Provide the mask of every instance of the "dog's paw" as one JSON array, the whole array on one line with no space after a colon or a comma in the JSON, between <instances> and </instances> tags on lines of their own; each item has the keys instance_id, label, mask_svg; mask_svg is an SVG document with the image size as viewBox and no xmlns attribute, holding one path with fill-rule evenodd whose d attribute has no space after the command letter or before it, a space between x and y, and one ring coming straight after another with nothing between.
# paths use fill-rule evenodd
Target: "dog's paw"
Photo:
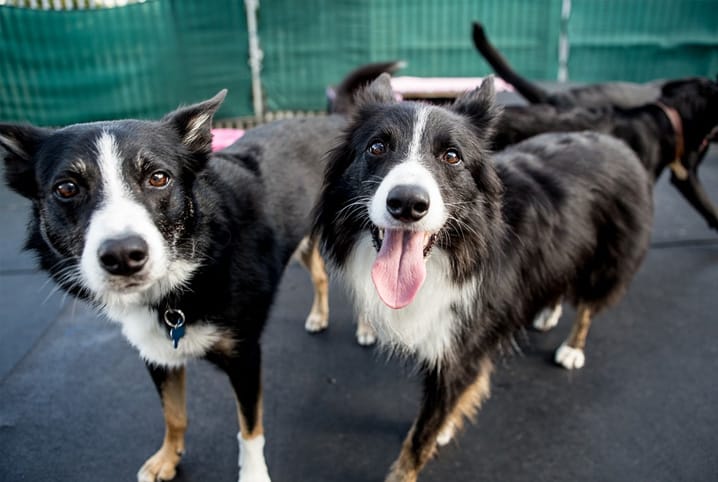
<instances>
[{"instance_id":1,"label":"dog's paw","mask_svg":"<svg viewBox=\"0 0 718 482\"><path fill-rule=\"evenodd\" d=\"M555 327L558 323L562 312L562 306L560 303L551 308L549 307L543 309L534 319L533 326L536 330L543 331L548 331Z\"/></svg>"},{"instance_id":2,"label":"dog's paw","mask_svg":"<svg viewBox=\"0 0 718 482\"><path fill-rule=\"evenodd\" d=\"M447 445L453 438L455 434L455 427L453 423L449 423L440 431L436 439L437 445L441 447Z\"/></svg>"},{"instance_id":3,"label":"dog's paw","mask_svg":"<svg viewBox=\"0 0 718 482\"><path fill-rule=\"evenodd\" d=\"M305 328L307 332L314 333L320 332L328 328L329 323L328 316L316 313L310 313L306 320L305 324Z\"/></svg>"},{"instance_id":4,"label":"dog's paw","mask_svg":"<svg viewBox=\"0 0 718 482\"><path fill-rule=\"evenodd\" d=\"M555 356L555 362L560 365L569 370L582 368L585 363L585 355L582 349L571 347L564 343L557 349Z\"/></svg>"},{"instance_id":5,"label":"dog's paw","mask_svg":"<svg viewBox=\"0 0 718 482\"><path fill-rule=\"evenodd\" d=\"M376 335L371 325L365 322L360 321L357 326L356 335L357 341L359 345L364 346L370 346L375 344L377 340Z\"/></svg>"},{"instance_id":6,"label":"dog's paw","mask_svg":"<svg viewBox=\"0 0 718 482\"><path fill-rule=\"evenodd\" d=\"M263 471L261 470L256 470L240 469L239 475L238 482L271 482L266 466Z\"/></svg>"},{"instance_id":7,"label":"dog's paw","mask_svg":"<svg viewBox=\"0 0 718 482\"><path fill-rule=\"evenodd\" d=\"M239 469L239 482L271 482L264 457L263 450L265 443L264 436L260 436L250 439L244 439L240 432L237 436L239 444L239 457L238 461Z\"/></svg>"},{"instance_id":8,"label":"dog's paw","mask_svg":"<svg viewBox=\"0 0 718 482\"><path fill-rule=\"evenodd\" d=\"M137 477L138 482L155 482L159 480L166 481L172 480L176 475L176 468L180 461L183 452L176 453L170 448L164 446L145 462L138 472Z\"/></svg>"}]
</instances>

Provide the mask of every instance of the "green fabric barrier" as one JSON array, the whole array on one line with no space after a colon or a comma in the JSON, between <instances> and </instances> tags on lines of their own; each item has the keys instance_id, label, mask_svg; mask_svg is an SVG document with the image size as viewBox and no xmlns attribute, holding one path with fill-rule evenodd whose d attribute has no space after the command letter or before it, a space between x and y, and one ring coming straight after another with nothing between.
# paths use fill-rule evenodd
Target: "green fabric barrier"
<instances>
[{"instance_id":1,"label":"green fabric barrier","mask_svg":"<svg viewBox=\"0 0 718 482\"><path fill-rule=\"evenodd\" d=\"M244 3L239 0L149 0L144 3L109 9L50 11L0 6L0 120L52 125L124 117L155 118L178 106L208 98L224 87L230 92L216 118L220 119L253 116L246 21ZM471 40L471 21L478 20L485 25L490 38L518 71L535 80L556 80L562 0L453 0L449 3L426 0L261 0L258 18L260 45L263 51L262 85L266 110L324 110L326 86L337 82L350 70L366 62L402 59L409 64L399 75L436 76L482 76L492 71L474 50ZM716 0L574 0L566 29L571 46L568 68L570 81L630 80L634 81L691 75L714 76L718 70L718 8Z\"/></svg>"},{"instance_id":2,"label":"green fabric barrier","mask_svg":"<svg viewBox=\"0 0 718 482\"><path fill-rule=\"evenodd\" d=\"M571 16L568 25L568 36L571 47L568 65L570 81L589 82L612 80L645 81L654 79L696 75L701 76L715 76L718 71L718 3L714 0L653 0L649 2L642 0L607 1L603 0L583 0L572 2Z\"/></svg>"},{"instance_id":3,"label":"green fabric barrier","mask_svg":"<svg viewBox=\"0 0 718 482\"><path fill-rule=\"evenodd\" d=\"M259 28L264 57L262 79L268 110L318 109L324 105L324 87L337 82L351 69L363 63L399 59L407 61L409 65L398 75L434 76L479 76L490 73L490 69L474 50L471 38L471 21L480 20L488 26L491 37L516 67L532 78L555 80L558 62L557 46L560 24L560 0L511 0L495 1L457 0L450 2L395 0L310 0L302 3L300 8L294 0L273 0L260 3Z\"/></svg>"},{"instance_id":4,"label":"green fabric barrier","mask_svg":"<svg viewBox=\"0 0 718 482\"><path fill-rule=\"evenodd\" d=\"M30 122L41 125L59 125L96 120L128 117L156 118L177 106L209 98L224 87L230 88L230 93L218 116L231 117L251 114L251 93L247 59L246 21L242 4L231 0L213 1L211 6L190 0L154 1L117 8L88 10L50 11L0 6L0 120Z\"/></svg>"}]
</instances>

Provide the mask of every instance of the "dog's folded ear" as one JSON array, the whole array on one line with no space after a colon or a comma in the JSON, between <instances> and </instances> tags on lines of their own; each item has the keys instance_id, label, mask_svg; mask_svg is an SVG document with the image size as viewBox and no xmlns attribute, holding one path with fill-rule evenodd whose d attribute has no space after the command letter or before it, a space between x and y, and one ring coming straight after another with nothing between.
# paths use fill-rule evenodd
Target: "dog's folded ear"
<instances>
[{"instance_id":1,"label":"dog's folded ear","mask_svg":"<svg viewBox=\"0 0 718 482\"><path fill-rule=\"evenodd\" d=\"M0 124L0 154L3 158L5 166L5 178L9 187L23 196L32 199L37 196L37 186L34 169L34 157L42 142L51 134L51 130L28 125Z\"/></svg>"},{"instance_id":2,"label":"dog's folded ear","mask_svg":"<svg viewBox=\"0 0 718 482\"><path fill-rule=\"evenodd\" d=\"M223 89L211 99L195 104L186 107L182 107L166 115L162 121L168 124L179 133L183 143L188 147L193 154L208 156L211 152L212 138L211 128L213 116L219 108L227 94L227 90Z\"/></svg>"},{"instance_id":3,"label":"dog's folded ear","mask_svg":"<svg viewBox=\"0 0 718 482\"><path fill-rule=\"evenodd\" d=\"M391 77L389 73L384 72L378 76L375 80L370 83L363 89L358 92L355 99L356 105L360 108L366 105L375 104L388 104L396 102L396 98L391 85Z\"/></svg>"},{"instance_id":4,"label":"dog's folded ear","mask_svg":"<svg viewBox=\"0 0 718 482\"><path fill-rule=\"evenodd\" d=\"M488 141L493 134L493 129L501 114L502 108L496 104L494 82L494 76L491 75L486 77L478 88L463 94L456 99L451 108L456 112L469 118L472 125L476 128L477 132L484 141Z\"/></svg>"}]
</instances>

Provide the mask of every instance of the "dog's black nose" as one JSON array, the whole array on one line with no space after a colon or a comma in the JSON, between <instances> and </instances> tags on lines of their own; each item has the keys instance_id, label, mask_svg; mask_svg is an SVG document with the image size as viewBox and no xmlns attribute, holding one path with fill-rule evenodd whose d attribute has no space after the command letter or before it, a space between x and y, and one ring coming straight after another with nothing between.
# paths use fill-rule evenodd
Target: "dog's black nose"
<instances>
[{"instance_id":1,"label":"dog's black nose","mask_svg":"<svg viewBox=\"0 0 718 482\"><path fill-rule=\"evenodd\" d=\"M428 212L430 204L428 192L423 188L419 186L400 185L391 189L387 197L387 209L392 216L396 219L405 222L417 221L424 217Z\"/></svg>"},{"instance_id":2,"label":"dog's black nose","mask_svg":"<svg viewBox=\"0 0 718 482\"><path fill-rule=\"evenodd\" d=\"M99 260L102 267L112 275L129 276L141 270L148 260L148 245L140 236L133 235L123 238L113 239L105 241L101 244L98 253Z\"/></svg>"}]
</instances>

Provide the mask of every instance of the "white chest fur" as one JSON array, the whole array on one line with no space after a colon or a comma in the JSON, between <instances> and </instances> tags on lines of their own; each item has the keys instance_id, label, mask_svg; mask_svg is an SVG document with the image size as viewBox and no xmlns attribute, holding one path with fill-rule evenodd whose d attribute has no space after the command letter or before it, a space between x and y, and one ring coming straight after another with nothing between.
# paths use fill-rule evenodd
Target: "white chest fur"
<instances>
[{"instance_id":1,"label":"white chest fur","mask_svg":"<svg viewBox=\"0 0 718 482\"><path fill-rule=\"evenodd\" d=\"M413 354L429 364L436 365L451 356L451 350L460 327L461 320L455 308L470 307L476 300L478 283L473 280L459 285L451 280L449 260L446 253L436 249L427 262L427 278L412 303L403 309L395 310L388 307L379 299L371 278L372 261L376 256L376 251L368 234L356 246L344 268L343 277L353 296L357 310L366 314L377 334L379 341L388 348Z\"/></svg>"},{"instance_id":2,"label":"white chest fur","mask_svg":"<svg viewBox=\"0 0 718 482\"><path fill-rule=\"evenodd\" d=\"M121 307L109 308L106 313L111 320L120 323L123 334L132 345L137 348L142 358L147 361L161 366L176 367L184 365L191 359L202 357L220 340L221 335L215 327L205 324L194 323L186 328L185 334L180 340L176 349L168 335L168 327L158 323L158 313L144 306L133 305Z\"/></svg>"}]
</instances>

